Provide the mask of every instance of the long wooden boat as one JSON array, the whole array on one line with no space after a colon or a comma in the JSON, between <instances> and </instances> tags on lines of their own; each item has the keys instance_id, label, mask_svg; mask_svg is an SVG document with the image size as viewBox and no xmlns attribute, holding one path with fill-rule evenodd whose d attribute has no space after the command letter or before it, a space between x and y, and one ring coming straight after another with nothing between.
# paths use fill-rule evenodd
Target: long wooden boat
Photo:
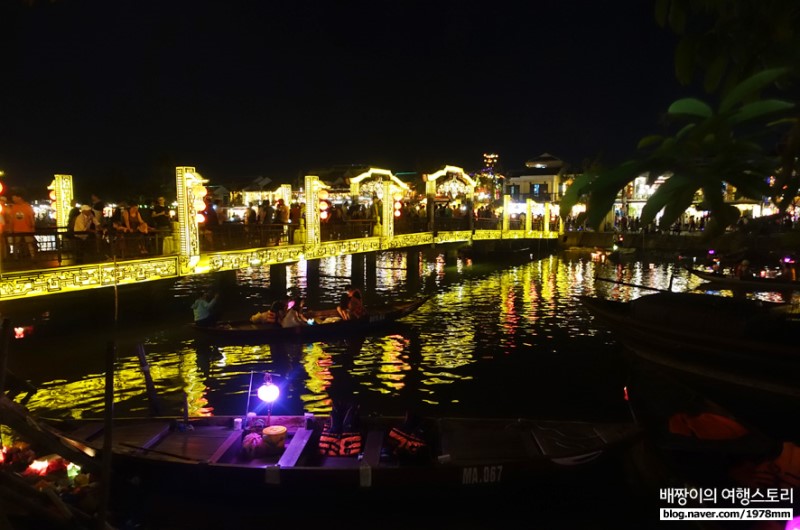
<instances>
[{"instance_id":1,"label":"long wooden boat","mask_svg":"<svg viewBox=\"0 0 800 530\"><path fill-rule=\"evenodd\" d=\"M711 272L690 268L689 271L694 275L706 281L735 289L740 289L752 291L773 291L777 292L790 291L800 291L800 281L796 281L778 278L763 278L759 277L747 278L740 278L733 275Z\"/></svg>"},{"instance_id":2,"label":"long wooden boat","mask_svg":"<svg viewBox=\"0 0 800 530\"><path fill-rule=\"evenodd\" d=\"M272 324L257 324L247 320L223 321L211 326L195 326L195 328L212 337L230 342L256 342L320 340L359 334L366 334L382 330L415 311L431 297L423 296L411 301L400 301L382 306L372 306L367 309L367 316L357 319L341 320L335 308L308 311L305 315L313 319L313 324L309 325L285 328Z\"/></svg>"},{"instance_id":3,"label":"long wooden boat","mask_svg":"<svg viewBox=\"0 0 800 530\"><path fill-rule=\"evenodd\" d=\"M343 493L435 490L433 491L494 490L513 485L545 484L561 476L605 460L606 456L638 439L642 431L631 421L602 423L510 418L425 418L411 424L406 418L364 417L340 435L332 434L329 416L275 416L115 419L112 426L114 476L125 481L132 477L145 489L190 490L261 496L271 494L322 491ZM104 421L47 422L47 428L57 433L62 442L102 458L105 429Z\"/></svg>"},{"instance_id":4,"label":"long wooden boat","mask_svg":"<svg viewBox=\"0 0 800 530\"><path fill-rule=\"evenodd\" d=\"M649 364L636 364L631 371L626 390L633 416L647 433L647 443L642 445L644 450L651 450L649 465L643 467L641 478L648 476L655 481L649 485L657 492L669 487L685 487L690 484L710 488L756 487L767 484L797 487L800 483L800 459L796 458L800 448L789 441L797 440L798 430L792 415L776 422L755 424L748 420L750 404L746 398L719 402L702 388L688 384L683 379ZM658 492L649 499L659 497ZM692 504L697 504L699 500L695 498Z\"/></svg>"},{"instance_id":5,"label":"long wooden boat","mask_svg":"<svg viewBox=\"0 0 800 530\"><path fill-rule=\"evenodd\" d=\"M584 296L580 299L598 321L606 326L625 347L639 357L668 368L778 399L790 398L800 404L800 385L796 377L800 364L800 318L790 305L769 303L756 300L689 293L672 293L667 292L643 296L629 303Z\"/></svg>"}]
</instances>

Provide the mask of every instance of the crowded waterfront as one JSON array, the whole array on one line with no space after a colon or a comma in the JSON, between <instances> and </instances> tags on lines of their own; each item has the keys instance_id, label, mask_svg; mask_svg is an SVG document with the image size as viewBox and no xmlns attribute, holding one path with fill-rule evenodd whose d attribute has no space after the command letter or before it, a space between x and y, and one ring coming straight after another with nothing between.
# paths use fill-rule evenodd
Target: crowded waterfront
<instances>
[{"instance_id":1,"label":"crowded waterfront","mask_svg":"<svg viewBox=\"0 0 800 530\"><path fill-rule=\"evenodd\" d=\"M375 289L365 293L366 305L426 293L433 296L397 326L350 340L321 341L312 343L232 344L216 341L192 328L190 306L198 294L213 285L221 289L223 315L232 318L251 315L269 306L270 278L259 269L242 270L235 275L197 276L160 287L164 293L104 292L84 293L89 324L60 325L56 298L48 299L53 308L38 315L24 315L35 329L24 339L11 342L8 368L39 387L27 406L39 415L67 418L102 417L104 410L104 357L110 342L116 349L115 416L147 415L153 405L137 350L144 352L162 414L181 415L186 405L190 415L246 415L252 374L268 372L283 386L282 399L274 404L273 414L328 414L335 399L345 395L357 402L363 415L402 416L410 411L422 416L489 417L529 417L602 421L631 420L631 406L625 399L625 389L639 363L632 361L612 334L595 321L577 299L583 294L629 301L655 290L691 291L703 284L674 254L617 261L594 257L589 251L562 251L554 254L517 256L502 263L476 256L447 261L440 255L427 253L421 261L418 282L407 274L406 254L380 254ZM638 489L652 469L639 469L643 460L622 459L614 466L566 488L528 515L534 520L591 521L657 523L658 490ZM333 258L320 261L320 286L308 285L303 262L288 267L287 289L306 298L309 308L334 305L347 284L355 281L351 259ZM180 528L171 514L159 511L165 528ZM121 304L118 323L107 320L114 302ZM652 511L630 511L632 501L651 507ZM758 294L766 300L785 301L780 293ZM458 520L474 515L462 501ZM302 502L314 506L321 500L308 497ZM613 514L627 505L629 512Z\"/></svg>"}]
</instances>

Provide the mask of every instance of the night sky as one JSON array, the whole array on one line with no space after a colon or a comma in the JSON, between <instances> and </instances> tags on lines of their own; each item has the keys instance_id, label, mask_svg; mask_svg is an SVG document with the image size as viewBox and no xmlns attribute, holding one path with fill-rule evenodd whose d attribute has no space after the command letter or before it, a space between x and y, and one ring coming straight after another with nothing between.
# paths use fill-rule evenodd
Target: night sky
<instances>
[{"instance_id":1,"label":"night sky","mask_svg":"<svg viewBox=\"0 0 800 530\"><path fill-rule=\"evenodd\" d=\"M338 1L129 0L5 0L0 8L0 163L6 186L25 185L31 198L42 197L54 173L72 174L79 200L96 190L111 200L146 194L160 185L174 188L174 166L192 165L215 185L266 176L280 183L334 164L367 164L400 172L432 172L447 164L478 170L484 152L497 152L505 169L522 168L526 160L548 152L576 166L598 158L609 164L633 155L638 138L659 130L660 116L673 100L690 94L675 81L672 58L676 37L656 24L651 0L623 0L610 2L557 0L515 1Z\"/></svg>"}]
</instances>

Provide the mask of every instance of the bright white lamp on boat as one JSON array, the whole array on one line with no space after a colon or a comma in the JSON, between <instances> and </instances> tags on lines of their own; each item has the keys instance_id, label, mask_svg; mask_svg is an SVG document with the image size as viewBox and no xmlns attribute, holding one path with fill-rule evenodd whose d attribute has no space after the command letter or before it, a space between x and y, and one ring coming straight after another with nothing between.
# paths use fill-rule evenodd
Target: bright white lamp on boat
<instances>
[{"instance_id":1,"label":"bright white lamp on boat","mask_svg":"<svg viewBox=\"0 0 800 530\"><path fill-rule=\"evenodd\" d=\"M277 400L279 396L280 392L279 387L271 381L271 377L267 373L264 383L257 390L257 394L260 399L265 402L270 404Z\"/></svg>"}]
</instances>

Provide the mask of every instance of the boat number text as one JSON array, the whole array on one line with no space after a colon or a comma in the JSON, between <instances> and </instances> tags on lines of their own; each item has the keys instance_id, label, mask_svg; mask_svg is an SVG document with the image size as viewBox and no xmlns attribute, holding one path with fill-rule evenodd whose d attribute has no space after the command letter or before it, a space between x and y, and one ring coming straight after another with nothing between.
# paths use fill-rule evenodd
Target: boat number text
<instances>
[{"instance_id":1,"label":"boat number text","mask_svg":"<svg viewBox=\"0 0 800 530\"><path fill-rule=\"evenodd\" d=\"M494 466L472 467L463 468L462 481L463 485L485 484L490 483L496 483L501 481L502 465L492 465Z\"/></svg>"}]
</instances>

